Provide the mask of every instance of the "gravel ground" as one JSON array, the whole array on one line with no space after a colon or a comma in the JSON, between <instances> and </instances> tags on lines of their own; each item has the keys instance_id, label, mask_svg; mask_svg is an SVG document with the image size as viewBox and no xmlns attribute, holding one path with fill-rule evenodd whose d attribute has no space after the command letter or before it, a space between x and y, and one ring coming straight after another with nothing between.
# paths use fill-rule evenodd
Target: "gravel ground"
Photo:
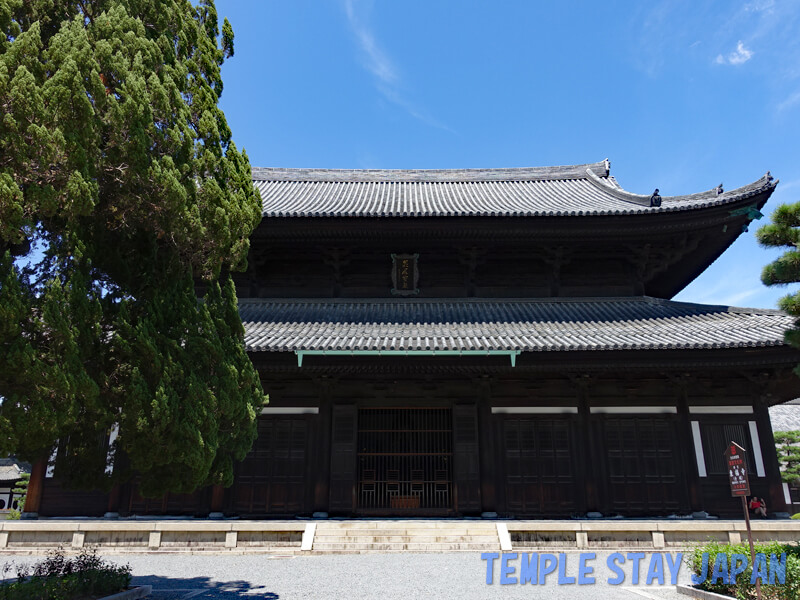
<instances>
[{"instance_id":1,"label":"gravel ground","mask_svg":"<svg viewBox=\"0 0 800 600\"><path fill-rule=\"evenodd\" d=\"M640 567L640 582L635 586L632 581L632 561L628 560L621 566L626 581L619 585L609 585L608 580L617 576L605 565L610 552L600 552L588 565L594 565L595 585L558 585L558 569L548 576L544 585L500 585L500 560L495 561L492 585L486 585L487 563L478 553L325 555L286 557L271 555L225 555L135 554L109 556L109 560L119 563L129 562L133 569L134 583L153 585L152 600L202 599L231 600L259 599L276 600L323 599L345 600L376 599L380 600L437 599L450 600L540 598L551 600L641 599L674 600L688 598L678 594L670 583L669 568L664 566L665 584L646 585L644 581L654 553L646 552ZM566 576L577 577L580 555L569 551L565 554ZM31 563L37 557L13 556L0 562ZM679 583L688 584L689 573L685 563L679 570ZM518 558L508 564L517 568L514 576L519 576L520 562Z\"/></svg>"}]
</instances>

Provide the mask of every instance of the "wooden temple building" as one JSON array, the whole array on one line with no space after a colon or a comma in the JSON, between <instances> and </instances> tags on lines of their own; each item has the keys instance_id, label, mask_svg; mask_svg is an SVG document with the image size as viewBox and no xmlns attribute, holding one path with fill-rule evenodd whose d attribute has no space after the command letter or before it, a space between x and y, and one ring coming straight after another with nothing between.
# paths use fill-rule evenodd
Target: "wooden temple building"
<instances>
[{"instance_id":1,"label":"wooden temple building","mask_svg":"<svg viewBox=\"0 0 800 600\"><path fill-rule=\"evenodd\" d=\"M723 453L731 439L747 449L753 494L765 497L772 514L786 510L768 412L770 406L800 396L800 380L792 373L800 354L782 341L794 319L778 311L693 304L671 300L730 246L757 217L778 183L770 175L730 192L720 188L684 196L636 195L621 188L604 163L542 168L451 170L398 170L253 169L253 179L262 196L264 219L253 235L248 270L236 279L247 347L271 400L258 422L259 436L249 456L239 465L232 488L199 490L191 495L143 499L131 483L115 496L68 491L42 472L38 514L222 514L255 517L312 516L473 516L493 514L509 518L569 518L590 514L661 517L705 513L741 517L741 504L731 497Z\"/></svg>"}]
</instances>

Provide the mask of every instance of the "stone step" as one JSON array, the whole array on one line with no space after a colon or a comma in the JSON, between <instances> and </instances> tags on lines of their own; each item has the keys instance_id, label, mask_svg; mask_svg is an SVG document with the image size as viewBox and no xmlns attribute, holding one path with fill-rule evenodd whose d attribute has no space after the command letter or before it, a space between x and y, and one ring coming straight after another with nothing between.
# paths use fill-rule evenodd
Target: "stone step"
<instances>
[{"instance_id":1,"label":"stone step","mask_svg":"<svg viewBox=\"0 0 800 600\"><path fill-rule=\"evenodd\" d=\"M319 522L317 526L329 529L341 528L356 529L397 529L401 528L412 529L417 529L432 528L441 529L456 528L461 529L465 528L476 529L495 529L497 525L493 522L469 521L465 522L417 522L399 521L377 522L350 522Z\"/></svg>"},{"instance_id":2,"label":"stone step","mask_svg":"<svg viewBox=\"0 0 800 600\"><path fill-rule=\"evenodd\" d=\"M392 521L332 522L317 523L312 551L326 553L403 552L497 551L500 544L495 523L475 521L440 522L406 521Z\"/></svg>"},{"instance_id":3,"label":"stone step","mask_svg":"<svg viewBox=\"0 0 800 600\"><path fill-rule=\"evenodd\" d=\"M485 544L483 543L495 544L499 543L497 536L455 536L451 537L443 536L361 536L339 537L328 536L330 537L315 537L315 544L326 543L350 543L354 544L373 543L377 544L388 543L417 543L430 544L434 543L447 544L462 544L466 543Z\"/></svg>"},{"instance_id":4,"label":"stone step","mask_svg":"<svg viewBox=\"0 0 800 600\"><path fill-rule=\"evenodd\" d=\"M436 552L461 551L499 550L499 543L483 543L479 544L473 543L341 543L315 542L313 548L314 552L334 551L351 552L372 551L432 551Z\"/></svg>"},{"instance_id":5,"label":"stone step","mask_svg":"<svg viewBox=\"0 0 800 600\"><path fill-rule=\"evenodd\" d=\"M364 530L355 530L345 529L329 530L317 528L315 536L320 537L349 536L397 535L412 536L472 536L476 535L481 536L488 535L497 536L496 529L488 530L460 530L431 529L419 530L393 529L372 530L368 531Z\"/></svg>"},{"instance_id":6,"label":"stone step","mask_svg":"<svg viewBox=\"0 0 800 600\"><path fill-rule=\"evenodd\" d=\"M456 525L449 527L412 526L400 524L395 524L384 527L368 528L364 528L345 526L339 526L333 527L323 524L317 524L317 528L321 530L332 531L353 530L362 531L366 533L375 531L396 530L421 531L435 530L438 531L496 531L496 524L489 527L480 527L464 525Z\"/></svg>"}]
</instances>

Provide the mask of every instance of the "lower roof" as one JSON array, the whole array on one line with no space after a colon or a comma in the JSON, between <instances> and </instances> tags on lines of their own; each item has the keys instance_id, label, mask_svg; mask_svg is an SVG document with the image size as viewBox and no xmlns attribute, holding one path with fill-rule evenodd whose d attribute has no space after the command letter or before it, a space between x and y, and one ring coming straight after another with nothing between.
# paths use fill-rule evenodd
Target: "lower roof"
<instances>
[{"instance_id":1,"label":"lower roof","mask_svg":"<svg viewBox=\"0 0 800 600\"><path fill-rule=\"evenodd\" d=\"M706 349L784 346L784 332L793 325L794 318L778 310L738 308L678 302L647 297L622 298L534 299L302 299L240 299L239 310L244 325L246 349L251 352L338 351L510 351L530 352L659 349Z\"/></svg>"}]
</instances>

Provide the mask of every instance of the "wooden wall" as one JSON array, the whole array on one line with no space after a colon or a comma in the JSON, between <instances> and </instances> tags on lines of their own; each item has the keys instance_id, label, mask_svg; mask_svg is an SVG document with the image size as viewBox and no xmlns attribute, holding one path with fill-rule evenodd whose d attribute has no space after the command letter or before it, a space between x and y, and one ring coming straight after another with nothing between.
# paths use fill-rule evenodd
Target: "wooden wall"
<instances>
[{"instance_id":1,"label":"wooden wall","mask_svg":"<svg viewBox=\"0 0 800 600\"><path fill-rule=\"evenodd\" d=\"M465 371L458 375L410 369L388 373L357 368L338 372L297 368L261 374L272 402L259 421L259 437L247 459L237 466L234 486L224 492L223 510L226 514L253 517L309 515L317 510L340 516L361 515L357 497L358 414L363 407L446 407L453 411L452 505L437 515L466 516L490 512L517 518L567 518L592 512L633 517L683 515L702 510L721 516L737 516L740 505L731 499L725 474L718 469L719 437L733 436L752 452L753 431L760 441L763 473L757 473L753 451L751 481L754 493L766 498L771 511L781 511L783 497L764 393L769 389L759 377L742 369L679 373L651 370L625 373L545 373L504 367L493 374ZM122 487L116 507L121 514L179 514L201 516L210 512L210 489L150 501L139 496L134 482ZM69 491L62 488L57 477L46 479L40 513L47 516L79 515L98 516L113 508L108 494ZM699 431L706 473L701 475L693 431ZM298 407L313 410L292 414Z\"/></svg>"}]
</instances>

